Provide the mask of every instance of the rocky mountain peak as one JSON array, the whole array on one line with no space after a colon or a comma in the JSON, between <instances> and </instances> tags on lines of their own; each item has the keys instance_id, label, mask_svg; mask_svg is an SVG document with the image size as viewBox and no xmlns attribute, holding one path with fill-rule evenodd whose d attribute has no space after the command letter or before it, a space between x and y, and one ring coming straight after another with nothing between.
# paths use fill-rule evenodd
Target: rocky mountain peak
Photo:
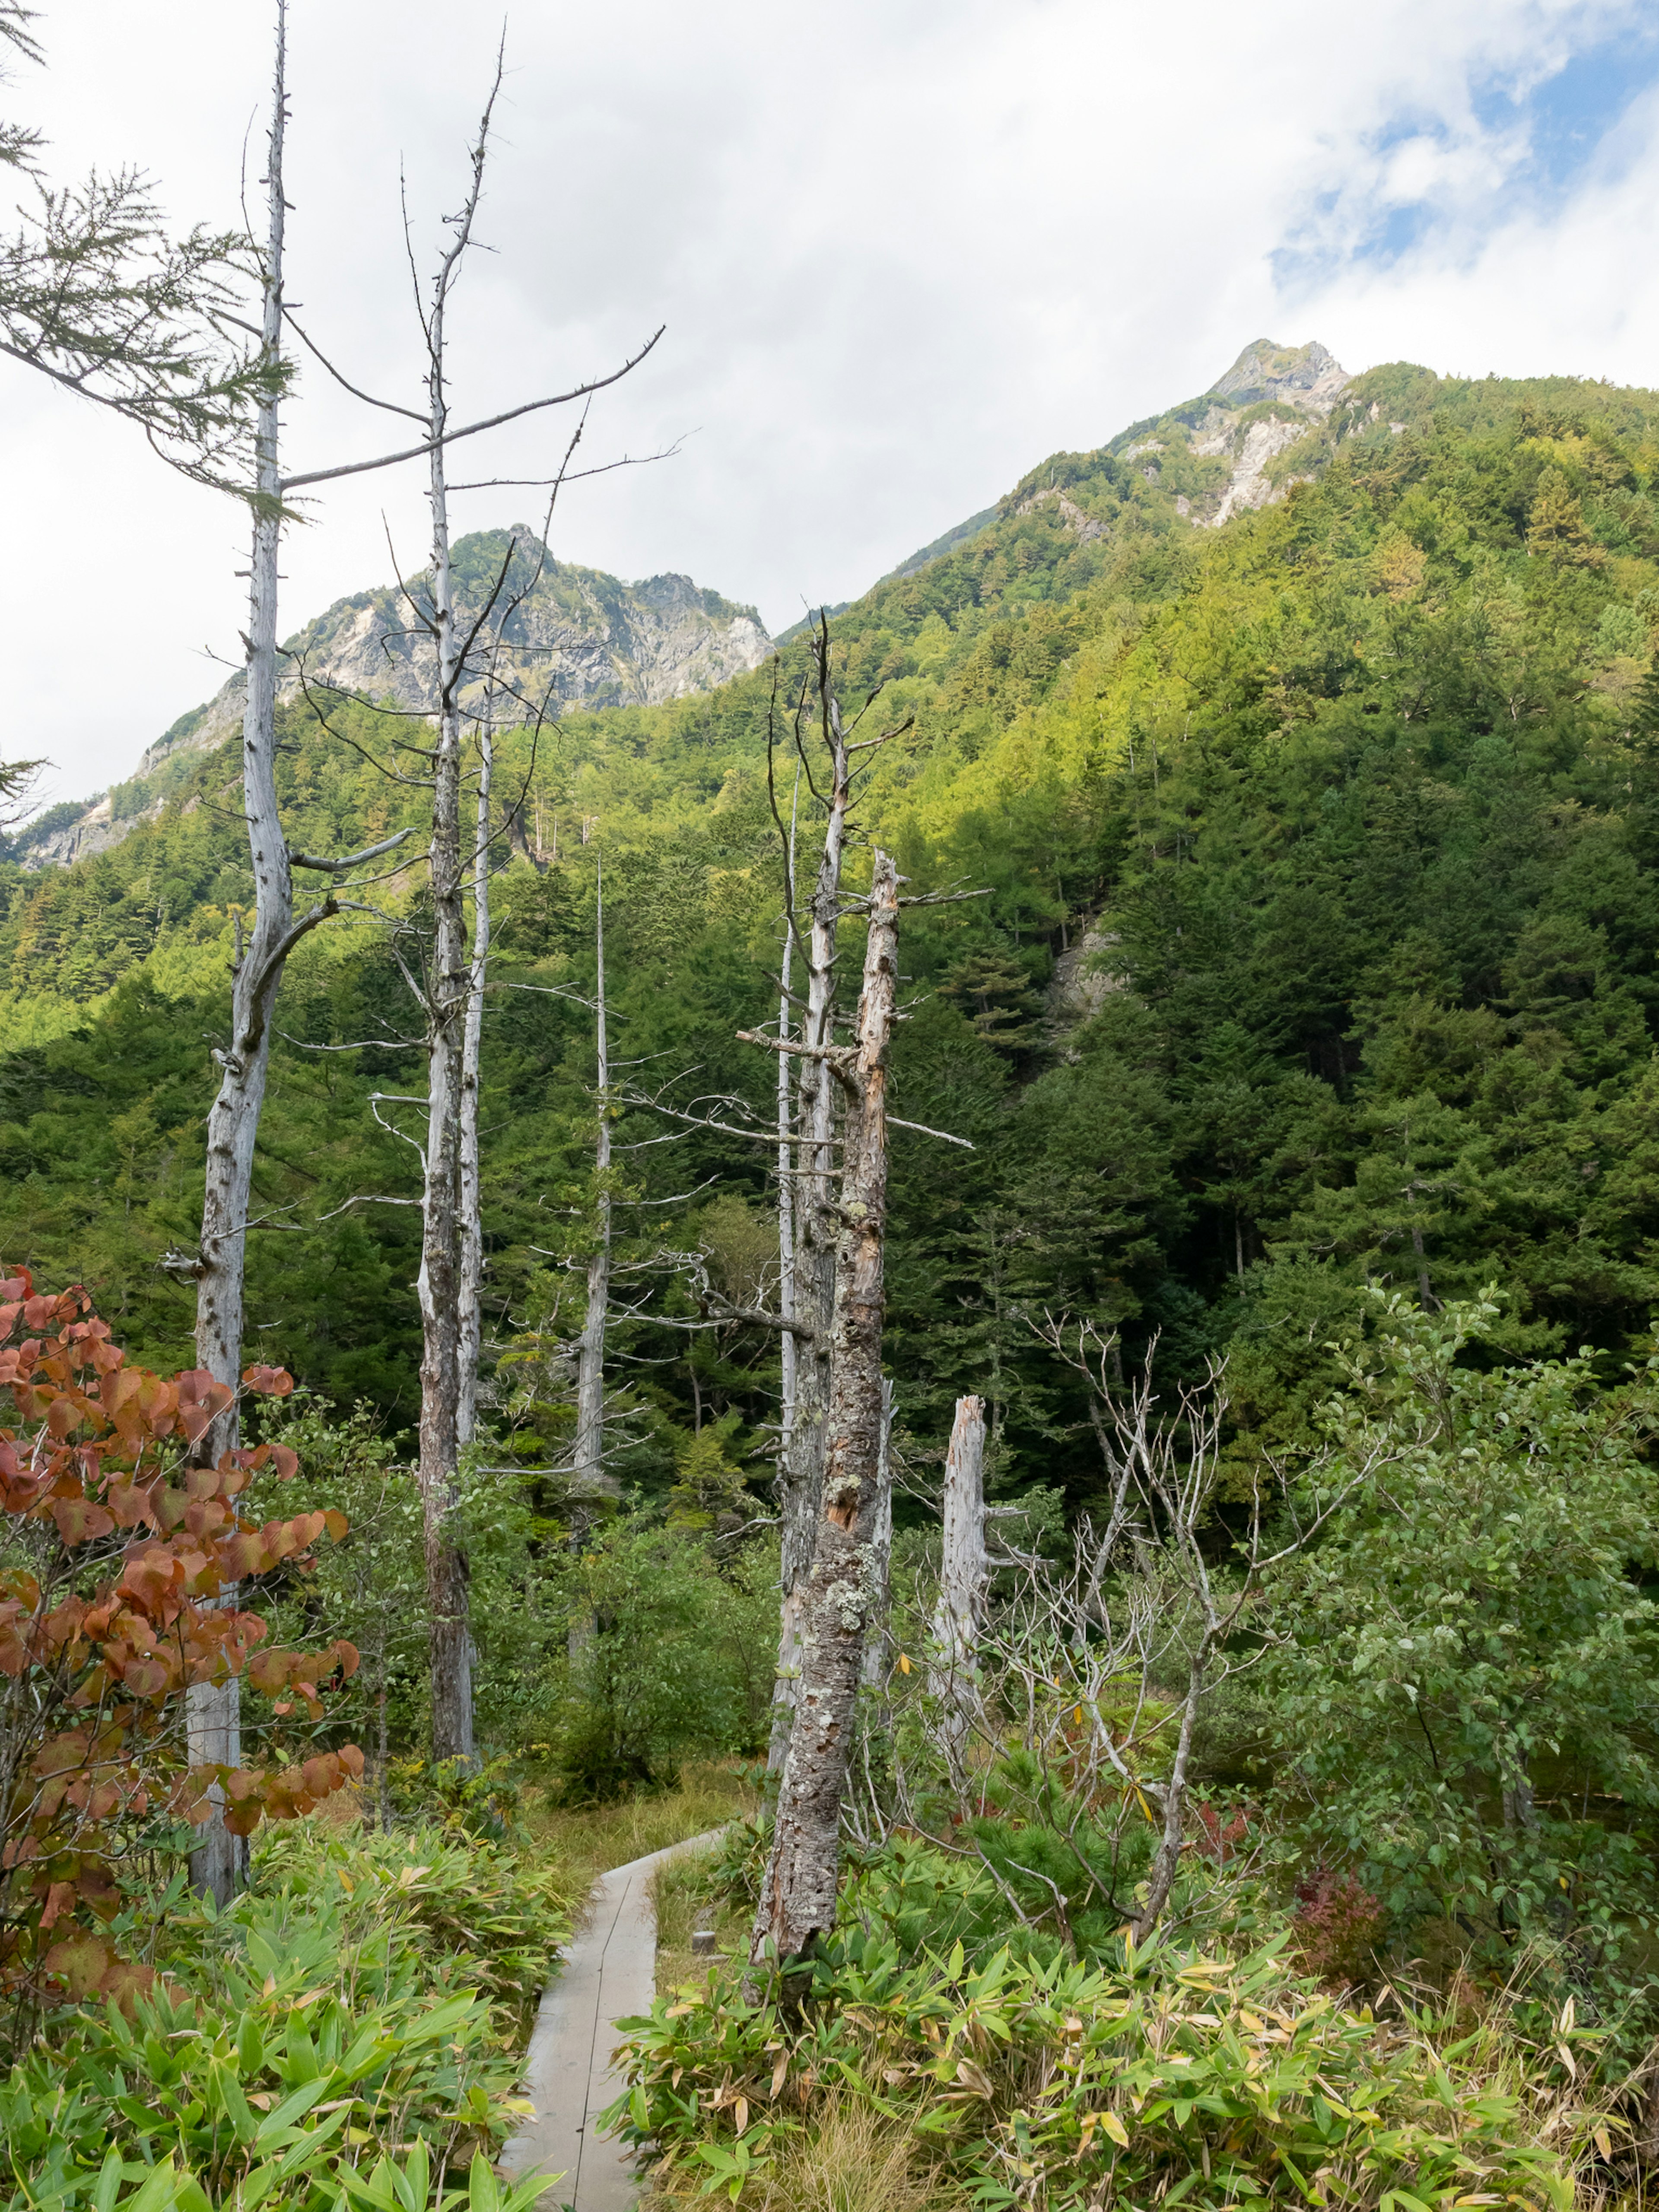
<instances>
[{"instance_id":1,"label":"rocky mountain peak","mask_svg":"<svg viewBox=\"0 0 1659 2212\"><path fill-rule=\"evenodd\" d=\"M668 572L634 584L552 556L533 528L520 525L468 534L454 543L452 558L458 609L464 619L480 612L507 562L507 597L518 602L506 623L497 672L526 702L547 698L554 709L653 704L714 688L763 661L773 645L754 609L736 605L683 574ZM343 598L284 643L278 694L292 699L305 683L331 686L418 713L428 708L435 687L434 645L410 611L428 602L430 579L424 571L395 585ZM240 730L246 681L240 672L209 702L184 716L144 752L118 817L107 798L19 841L26 868L69 861L111 848L164 801L165 770L179 756L214 750Z\"/></svg>"},{"instance_id":2,"label":"rocky mountain peak","mask_svg":"<svg viewBox=\"0 0 1659 2212\"><path fill-rule=\"evenodd\" d=\"M1266 400L1275 400L1325 414L1349 380L1339 363L1323 345L1316 340L1298 347L1285 347L1264 337L1247 345L1227 372L1209 388L1210 393L1239 409Z\"/></svg>"}]
</instances>

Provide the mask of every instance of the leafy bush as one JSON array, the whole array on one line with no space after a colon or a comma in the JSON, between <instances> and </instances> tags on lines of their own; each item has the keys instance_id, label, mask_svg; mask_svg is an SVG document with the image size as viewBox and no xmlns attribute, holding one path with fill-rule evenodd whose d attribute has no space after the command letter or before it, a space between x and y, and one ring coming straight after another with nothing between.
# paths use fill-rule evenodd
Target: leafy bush
<instances>
[{"instance_id":1,"label":"leafy bush","mask_svg":"<svg viewBox=\"0 0 1659 2212\"><path fill-rule=\"evenodd\" d=\"M728 1578L701 1543L640 1517L623 1520L594 1539L572 1568L566 1599L576 1634L556 1755L568 1802L600 1802L637 1790L672 1783L685 1755L755 1748L769 1712L776 1632L776 1591L745 1562Z\"/></svg>"},{"instance_id":2,"label":"leafy bush","mask_svg":"<svg viewBox=\"0 0 1659 2212\"><path fill-rule=\"evenodd\" d=\"M1469 1352L1498 1317L1490 1301L1419 1314L1396 1297L1379 1305L1379 1338L1349 1360L1350 1389L1326 1410L1332 1437L1356 1465L1370 1457L1389 1468L1341 1508L1320 1547L1287 1566L1276 1597L1281 1639L1267 1655L1259 1685L1283 1761L1279 1798L1318 1859L1349 1865L1400 1928L1437 1916L1454 1920L1501 1973L1520 1940L1574 1931L1589 1954L1613 1960L1656 1919L1651 1852L1659 1836L1659 1786L1649 1726L1659 1670L1659 1605L1636 1574L1659 1560L1659 1496L1648 1449L1656 1420L1653 1364L1620 1390L1598 1389L1591 1356L1480 1370Z\"/></svg>"},{"instance_id":3,"label":"leafy bush","mask_svg":"<svg viewBox=\"0 0 1659 2212\"><path fill-rule=\"evenodd\" d=\"M125 2181L155 2190L142 2212L178 2203L195 2212L218 2203L337 2212L348 2204L398 2202L398 2212L422 2212L428 2184L405 2201L378 2159L395 2148L443 2172L493 2154L514 2124L521 2037L568 1921L552 1891L506 1854L430 1831L398 1837L325 1837L309 1823L270 1839L258 1856L255 1885L223 1913L173 1893L166 1900L153 1993L130 2000L130 2018L113 2002L65 2009L0 2087L0 2121L24 2203L111 2212ZM474 2181L471 2212L498 2212L482 2182Z\"/></svg>"},{"instance_id":4,"label":"leafy bush","mask_svg":"<svg viewBox=\"0 0 1659 2212\"><path fill-rule=\"evenodd\" d=\"M648 2018L626 2023L628 2090L606 2118L659 2147L667 2187L744 2196L793 2138L854 2102L895 2119L938 2154L945 2174L988 2211L1024 2203L1058 2208L1187 2200L1195 2208L1316 2203L1329 2197L1411 2212L1455 2199L1561 2209L1571 2203L1571 2130L1558 2105L1553 2142L1530 2118L1515 2060L1492 2033L1443 2046L1431 2022L1404 2014L1388 2023L1340 2006L1285 1967L1279 1938L1236 1960L1153 1942L1107 1964L1015 1957L1006 1947L974 1965L963 1948L915 1950L892 1924L884 1871L875 1868L848 1885L843 1927L815 1959L805 2002L781 2004L775 1986L752 1998L716 1969L703 1985L659 1996ZM962 1898L961 1869L939 1860L941 1887Z\"/></svg>"},{"instance_id":5,"label":"leafy bush","mask_svg":"<svg viewBox=\"0 0 1659 2212\"><path fill-rule=\"evenodd\" d=\"M20 2016L61 1991L121 1995L146 1985L149 1969L111 1943L126 1861L210 1818L210 1790L223 1790L226 1827L250 1835L263 1817L293 1818L362 1772L361 1752L320 1743L321 1684L350 1674L358 1654L343 1638L307 1651L264 1647L266 1622L221 1594L283 1566L292 1573L324 1534L343 1536L346 1519L331 1508L256 1524L240 1501L258 1470L291 1477L295 1456L281 1445L222 1451L213 1466L196 1464L193 1450L236 1395L201 1369L168 1379L129 1364L82 1288L37 1295L27 1271L0 1278L0 1382L15 1407L15 1425L0 1430L0 1988L18 1996ZM250 1699L244 1728L277 1755L257 1765L190 1764L183 1710L188 1686L238 1676L270 1702L263 1717ZM293 1386L282 1370L251 1366L242 1382L253 1394L279 1396Z\"/></svg>"}]
</instances>

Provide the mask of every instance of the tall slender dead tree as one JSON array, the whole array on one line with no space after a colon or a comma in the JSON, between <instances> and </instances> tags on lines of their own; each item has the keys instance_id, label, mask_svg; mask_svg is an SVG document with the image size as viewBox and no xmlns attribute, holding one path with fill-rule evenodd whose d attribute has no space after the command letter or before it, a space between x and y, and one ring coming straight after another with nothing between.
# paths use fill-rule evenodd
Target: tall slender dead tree
<instances>
[{"instance_id":1,"label":"tall slender dead tree","mask_svg":"<svg viewBox=\"0 0 1659 2212\"><path fill-rule=\"evenodd\" d=\"M463 1040L459 1145L459 1385L457 1432L460 1446L471 1443L476 1425L484 1262L479 1123L483 1021L490 945L489 875L492 842L490 817L494 759L493 696L487 697L477 733L479 759L473 864L473 924L471 955Z\"/></svg>"},{"instance_id":2,"label":"tall slender dead tree","mask_svg":"<svg viewBox=\"0 0 1659 2212\"><path fill-rule=\"evenodd\" d=\"M780 1316L786 1323L796 1318L796 1273L793 1135L791 1056L780 1052L777 1070L777 1156ZM780 1466L788 1468L796 1413L798 1351L794 1332L787 1327L781 1333L781 1425ZM779 1018L779 1041L787 1042L791 1035L793 930L786 915L781 957ZM786 856L787 877L793 883L795 864L801 765L797 763Z\"/></svg>"},{"instance_id":3,"label":"tall slender dead tree","mask_svg":"<svg viewBox=\"0 0 1659 2212\"><path fill-rule=\"evenodd\" d=\"M439 667L439 744L434 750L434 903L440 915L432 974L449 979L432 997L441 1033L437 1199L447 1227L436 1268L447 1297L428 1284L429 1233L422 1249L423 1364L446 1377L422 1466L447 1460L448 1481L422 1492L444 1502L428 1515L428 1555L440 1570L430 1594L448 1688L440 1700L442 1741L471 1749L470 1638L465 1627L465 1566L441 1527L453 1491L459 1358L431 1361L430 1334L457 1344L459 1145L455 1116L471 966L466 961L459 839L459 690L469 647L490 611L459 641L448 566L446 456L449 445L543 409L586 398L629 372L654 346L661 331L613 374L459 427L450 422L443 379L444 311L477 210L490 112L501 79L500 55L459 238L440 267L433 314L422 313L428 362L427 408L421 413L380 400L369 401L420 424L420 443L372 458L283 477L279 471L279 401L289 375L281 343L286 325L354 397L368 399L295 325L283 298L286 0L277 0L276 87L267 174L267 235L259 259L262 309L260 352L247 374L194 400L202 436L218 435L224 410L243 388L258 391L243 781L256 896L252 936L237 950L230 1049L216 1054L223 1078L210 1117L208 1173L199 1255L171 1254L163 1264L198 1282L199 1357L217 1379L234 1383L240 1354L252 1162L266 1079L272 1014L288 956L307 932L350 902L338 895L348 872L388 852L411 833L404 830L358 854L321 859L288 849L275 785L278 553L286 501L295 491L423 457L430 462L436 583L433 618ZM202 1762L240 1763L237 1683L197 1685L191 1707L191 1752ZM191 1876L224 1901L237 1880L240 1846L225 1833L216 1807ZM329 893L297 920L293 914L292 868L312 869L334 878ZM198 1449L216 1454L234 1440L234 1412L206 1434ZM170 427L142 420L164 441L182 436L196 416L186 414ZM432 1185L434 1146L428 1142L424 1182ZM422 1191L429 1232L433 1192ZM185 356L173 379L183 389Z\"/></svg>"},{"instance_id":4,"label":"tall slender dead tree","mask_svg":"<svg viewBox=\"0 0 1659 2212\"><path fill-rule=\"evenodd\" d=\"M955 1776L960 1781L962 1757L970 1728L978 1713L977 1650L989 1581L983 1474L985 1427L983 1401L969 1395L957 1400L945 1468L940 1586L933 1624L933 1650L929 1666L929 1689L944 1709L943 1731Z\"/></svg>"},{"instance_id":5,"label":"tall slender dead tree","mask_svg":"<svg viewBox=\"0 0 1659 2212\"><path fill-rule=\"evenodd\" d=\"M863 981L854 1047L802 1042L787 1048L845 1088L847 1098L839 1195L821 1513L801 1613L796 1711L780 1785L775 1833L755 1923L751 1956L758 1964L771 1947L781 1961L798 1958L835 1923L841 1816L873 1583L872 1548L878 1534L883 1417L881 1363L888 1167L887 1078L897 975L897 872L892 859L878 849L873 856Z\"/></svg>"},{"instance_id":6,"label":"tall slender dead tree","mask_svg":"<svg viewBox=\"0 0 1659 2212\"><path fill-rule=\"evenodd\" d=\"M418 1475L423 1516L428 1602L432 1749L434 1760L471 1759L474 1747L468 1565L453 1525L461 1437L462 1255L461 1132L465 1036L474 980L467 941L461 842L462 692L471 641L459 623L451 561L447 450L449 415L446 356L449 307L473 233L484 177L491 118L502 75L501 59L471 152L469 189L433 278L429 304L420 309L426 343L431 557L428 628L435 656L436 744L432 756L432 811L428 871L433 932L426 975L428 1126L423 1154L422 1261L416 1285L422 1324Z\"/></svg>"},{"instance_id":7,"label":"tall slender dead tree","mask_svg":"<svg viewBox=\"0 0 1659 2212\"><path fill-rule=\"evenodd\" d=\"M272 1015L285 964L296 943L339 907L333 891L295 919L290 870L295 861L337 875L399 842L403 832L364 853L323 861L290 855L280 818L276 781L277 569L283 510L278 453L283 306L283 153L287 118L285 0L278 0L274 93L267 166L267 232L261 260L263 385L256 430L246 688L243 731L243 791L254 889L252 929L244 937L239 926L228 1049L215 1051L222 1080L209 1115L202 1227L198 1256L170 1255L165 1265L197 1283L197 1356L215 1379L235 1388L240 1376L244 1324L244 1279L257 1133L267 1083ZM192 1686L187 1695L187 1724L192 1762L234 1766L240 1764L240 1690L235 1675ZM213 1787L211 1815L190 1862L193 1885L228 1903L246 1863L246 1844L224 1826L222 1794ZM195 1457L210 1465L237 1440L234 1401L197 1443Z\"/></svg>"},{"instance_id":8,"label":"tall slender dead tree","mask_svg":"<svg viewBox=\"0 0 1659 2212\"><path fill-rule=\"evenodd\" d=\"M835 1024L836 938L842 908L841 881L851 797L853 755L830 678L830 638L827 617L821 617L815 641L817 709L828 786L816 793L826 805L825 830L803 951L807 984L799 1055L798 1097L798 1162L793 1209L796 1243L792 1285L793 1314L811 1334L793 1340L793 1402L787 1445L781 1459L781 1641L769 1765L775 1771L783 1765L798 1701L802 1617L819 1523L825 1447L824 1427L830 1392L836 1239L834 1218L835 1085L829 1071ZM792 838L786 883L787 938L799 944ZM794 745L802 759L802 711L794 716Z\"/></svg>"},{"instance_id":9,"label":"tall slender dead tree","mask_svg":"<svg viewBox=\"0 0 1659 2212\"><path fill-rule=\"evenodd\" d=\"M605 1468L605 1360L611 1260L611 1202L609 1182L611 1158L611 1115L604 933L603 849L596 848L595 900L596 992L595 996L598 1123L595 1158L596 1192L595 1242L588 1268L585 1320L578 1350L576 1431L572 1457L573 1486L579 1500L593 1500L616 1487Z\"/></svg>"}]
</instances>

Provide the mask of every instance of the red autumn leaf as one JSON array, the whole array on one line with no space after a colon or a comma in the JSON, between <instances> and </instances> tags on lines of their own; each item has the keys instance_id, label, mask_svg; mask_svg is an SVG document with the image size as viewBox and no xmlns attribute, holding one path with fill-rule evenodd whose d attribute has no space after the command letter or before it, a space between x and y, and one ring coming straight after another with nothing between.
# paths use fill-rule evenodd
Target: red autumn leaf
<instances>
[{"instance_id":1,"label":"red autumn leaf","mask_svg":"<svg viewBox=\"0 0 1659 2212\"><path fill-rule=\"evenodd\" d=\"M100 1937L79 1932L50 1948L43 1962L47 1972L64 1980L72 1998L79 1999L91 1994L115 1962L113 1954Z\"/></svg>"},{"instance_id":2,"label":"red autumn leaf","mask_svg":"<svg viewBox=\"0 0 1659 2212\"><path fill-rule=\"evenodd\" d=\"M256 1653L247 1664L247 1676L253 1686L268 1695L280 1692L286 1686L292 1663L291 1655L272 1650Z\"/></svg>"},{"instance_id":3,"label":"red autumn leaf","mask_svg":"<svg viewBox=\"0 0 1659 2212\"><path fill-rule=\"evenodd\" d=\"M340 1786L342 1777L339 1760L332 1754L319 1754L304 1761L301 1770L306 1790L313 1796L319 1800L327 1796Z\"/></svg>"},{"instance_id":4,"label":"red autumn leaf","mask_svg":"<svg viewBox=\"0 0 1659 2212\"><path fill-rule=\"evenodd\" d=\"M117 1525L113 1516L101 1505L82 1498L53 1498L50 1509L64 1544L78 1544L111 1533Z\"/></svg>"},{"instance_id":5,"label":"red autumn leaf","mask_svg":"<svg viewBox=\"0 0 1659 2212\"><path fill-rule=\"evenodd\" d=\"M57 1881L49 1886L40 1916L39 1925L43 1931L51 1929L62 1916L74 1907L76 1894L75 1885L68 1881Z\"/></svg>"},{"instance_id":6,"label":"red autumn leaf","mask_svg":"<svg viewBox=\"0 0 1659 2212\"><path fill-rule=\"evenodd\" d=\"M148 1965L114 1956L98 1982L98 1993L107 2000L113 2001L129 2019L133 2015L137 1997L149 1995L155 1980L155 1970Z\"/></svg>"},{"instance_id":7,"label":"red autumn leaf","mask_svg":"<svg viewBox=\"0 0 1659 2212\"><path fill-rule=\"evenodd\" d=\"M46 1410L46 1419L48 1433L60 1440L64 1439L82 1418L82 1404L67 1394L55 1397Z\"/></svg>"},{"instance_id":8,"label":"red autumn leaf","mask_svg":"<svg viewBox=\"0 0 1659 2212\"><path fill-rule=\"evenodd\" d=\"M86 1731L77 1729L51 1738L40 1749L31 1765L31 1772L39 1778L76 1771L86 1765L92 1742Z\"/></svg>"},{"instance_id":9,"label":"red autumn leaf","mask_svg":"<svg viewBox=\"0 0 1659 2212\"><path fill-rule=\"evenodd\" d=\"M252 1364L243 1371L243 1386L258 1395L278 1397L289 1395L295 1388L294 1377L280 1366Z\"/></svg>"},{"instance_id":10,"label":"red autumn leaf","mask_svg":"<svg viewBox=\"0 0 1659 2212\"><path fill-rule=\"evenodd\" d=\"M341 1747L337 1754L342 1765L353 1780L361 1780L364 1771L364 1755L360 1747L349 1743Z\"/></svg>"},{"instance_id":11,"label":"red autumn leaf","mask_svg":"<svg viewBox=\"0 0 1659 2212\"><path fill-rule=\"evenodd\" d=\"M285 1481L292 1479L298 1472L299 1462L297 1454L290 1448L279 1444L270 1446L273 1470L278 1479Z\"/></svg>"},{"instance_id":12,"label":"red autumn leaf","mask_svg":"<svg viewBox=\"0 0 1659 2212\"><path fill-rule=\"evenodd\" d=\"M346 1516L337 1509L326 1509L323 1516L324 1522L328 1534L335 1542L342 1541L349 1532L349 1523Z\"/></svg>"}]
</instances>

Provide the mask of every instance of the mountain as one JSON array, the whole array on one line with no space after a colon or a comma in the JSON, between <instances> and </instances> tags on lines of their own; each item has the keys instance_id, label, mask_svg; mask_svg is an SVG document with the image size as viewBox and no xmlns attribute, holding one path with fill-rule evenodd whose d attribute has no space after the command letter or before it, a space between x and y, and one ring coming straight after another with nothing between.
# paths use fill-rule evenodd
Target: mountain
<instances>
[{"instance_id":1,"label":"mountain","mask_svg":"<svg viewBox=\"0 0 1659 2212\"><path fill-rule=\"evenodd\" d=\"M1336 1374L1325 1347L1362 1321L1370 1285L1448 1299L1498 1283L1505 1346L1594 1346L1616 1376L1659 1306L1659 394L1572 378L1449 380L1398 362L1347 378L1323 349L1255 343L1212 388L1083 453L1051 454L934 556L880 581L831 623L841 696L898 734L860 770L860 835L894 852L917 890L983 894L904 916L908 1012L895 1051L896 1112L976 1148L896 1139L888 1345L907 1422L929 1438L965 1389L995 1399L1000 1480L1097 1484L1086 1413L1035 1347L1025 1314L1094 1314L1191 1374L1226 1350L1240 1431L1295 1440ZM591 997L596 851L603 851L608 983L627 1058L767 1111L772 1070L736 1037L775 1016L779 886L771 669L750 665L715 687L650 702L568 707L553 742L502 733L486 1175L492 1290L504 1330L538 1326L581 1275L592 1160ZM125 842L67 867L0 863L0 1251L94 1283L133 1342L160 1360L188 1352L189 1296L156 1262L199 1218L202 1133L248 868L234 730L215 750L179 744L112 805ZM419 924L422 871L414 864L304 942L284 982L260 1162L251 1292L260 1345L333 1396L407 1419L416 1366L409 1151L375 1117L424 1079L389 921ZM638 1260L720 1237L737 1284L767 1245L765 1171L704 1131L684 1142L633 1106L627 1200ZM422 821L422 799L367 762L394 732L367 708L326 731L301 695L284 705L278 785L296 846L344 851ZM647 1338L668 1436L704 1407L762 1418L767 1352ZM786 694L806 670L803 640L781 646Z\"/></svg>"},{"instance_id":2,"label":"mountain","mask_svg":"<svg viewBox=\"0 0 1659 2212\"><path fill-rule=\"evenodd\" d=\"M763 661L772 646L757 613L672 573L628 585L603 572L553 560L532 529L519 526L461 538L451 556L459 609L464 619L477 614L512 555L502 597L522 596L506 627L501 674L526 699L549 698L552 709L654 704L714 688ZM399 587L382 587L343 598L285 642L281 696L293 701L305 687L334 687L405 708L421 708L432 696L436 654L416 611L429 603L429 577L424 571ZM177 787L177 764L191 756L215 750L241 727L246 678L239 672L209 702L183 716L146 750L131 782L88 806L59 805L16 840L23 866L32 870L109 850Z\"/></svg>"}]
</instances>

